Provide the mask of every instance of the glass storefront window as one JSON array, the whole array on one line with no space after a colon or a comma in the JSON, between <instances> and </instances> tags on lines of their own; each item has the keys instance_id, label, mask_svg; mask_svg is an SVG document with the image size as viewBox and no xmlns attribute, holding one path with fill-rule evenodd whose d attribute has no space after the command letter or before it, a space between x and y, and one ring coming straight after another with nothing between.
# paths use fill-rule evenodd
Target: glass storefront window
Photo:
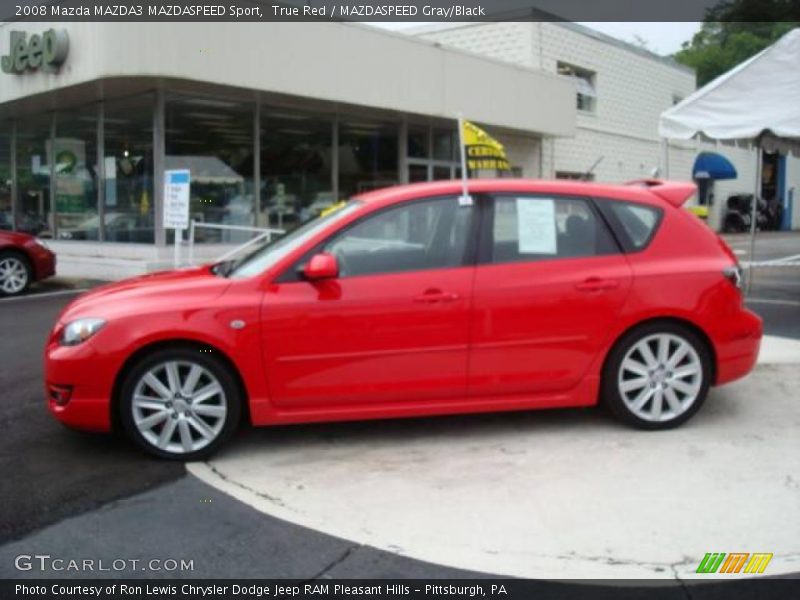
<instances>
[{"instance_id":1,"label":"glass storefront window","mask_svg":"<svg viewBox=\"0 0 800 600\"><path fill-rule=\"evenodd\" d=\"M343 120L340 125L339 138L339 195L344 198L372 190L397 184L399 180L398 165L398 124Z\"/></svg>"},{"instance_id":2,"label":"glass storefront window","mask_svg":"<svg viewBox=\"0 0 800 600\"><path fill-rule=\"evenodd\" d=\"M433 158L437 160L443 160L450 161L455 158L454 154L458 143L455 139L455 134L452 130L434 129L433 134Z\"/></svg>"},{"instance_id":3,"label":"glass storefront window","mask_svg":"<svg viewBox=\"0 0 800 600\"><path fill-rule=\"evenodd\" d=\"M453 170L451 166L441 166L435 165L433 168L433 180L449 180L453 178L452 174L452 170Z\"/></svg>"},{"instance_id":4,"label":"glass storefront window","mask_svg":"<svg viewBox=\"0 0 800 600\"><path fill-rule=\"evenodd\" d=\"M254 190L254 147L253 124L255 105L219 99L196 97L171 96L166 99L165 132L165 169L188 169L190 173L190 218L205 223L252 227L255 223ZM251 233L227 230L201 229L196 232L196 241L204 242L240 243L252 237Z\"/></svg>"},{"instance_id":5,"label":"glass storefront window","mask_svg":"<svg viewBox=\"0 0 800 600\"><path fill-rule=\"evenodd\" d=\"M0 230L9 230L13 229L12 215L12 184L11 161L11 123L7 121L5 122L0 122Z\"/></svg>"},{"instance_id":6,"label":"glass storefront window","mask_svg":"<svg viewBox=\"0 0 800 600\"><path fill-rule=\"evenodd\" d=\"M258 227L273 227L289 229L319 213L337 201L332 186L332 119L324 119L300 112L261 107L260 162L261 190L257 223Z\"/></svg>"},{"instance_id":7,"label":"glass storefront window","mask_svg":"<svg viewBox=\"0 0 800 600\"><path fill-rule=\"evenodd\" d=\"M56 116L56 133L53 141L54 173L55 218L57 238L67 240L99 240L98 200L97 191L99 172L97 162L97 132L98 110L97 105L93 104L75 110L59 111Z\"/></svg>"},{"instance_id":8,"label":"glass storefront window","mask_svg":"<svg viewBox=\"0 0 800 600\"><path fill-rule=\"evenodd\" d=\"M410 158L429 158L429 131L427 127L422 128L416 127L409 127L408 131L407 150L407 156Z\"/></svg>"},{"instance_id":9,"label":"glass storefront window","mask_svg":"<svg viewBox=\"0 0 800 600\"><path fill-rule=\"evenodd\" d=\"M105 179L104 184L105 240L112 242L154 243L153 145L154 95L148 94L139 96L106 102L104 110L104 163Z\"/></svg>"},{"instance_id":10,"label":"glass storefront window","mask_svg":"<svg viewBox=\"0 0 800 600\"><path fill-rule=\"evenodd\" d=\"M16 150L17 203L16 208L16 230L44 237L52 237L53 229L52 225L50 199L51 171L50 167L51 155L50 141L52 114L48 113L17 121Z\"/></svg>"},{"instance_id":11,"label":"glass storefront window","mask_svg":"<svg viewBox=\"0 0 800 600\"><path fill-rule=\"evenodd\" d=\"M429 180L429 175L428 173L429 169L427 164L409 164L407 168L408 168L408 179L409 183L424 182Z\"/></svg>"}]
</instances>

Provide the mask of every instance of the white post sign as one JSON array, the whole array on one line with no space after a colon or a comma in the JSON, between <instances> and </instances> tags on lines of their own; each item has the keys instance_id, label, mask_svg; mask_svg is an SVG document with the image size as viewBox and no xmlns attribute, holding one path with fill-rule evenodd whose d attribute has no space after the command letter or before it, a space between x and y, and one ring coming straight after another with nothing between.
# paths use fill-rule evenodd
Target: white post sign
<instances>
[{"instance_id":1,"label":"white post sign","mask_svg":"<svg viewBox=\"0 0 800 600\"><path fill-rule=\"evenodd\" d=\"M189 227L190 178L190 170L165 170L163 224L165 229L170 228L175 229L175 246L174 265L176 269L179 265L179 249L182 242L182 231Z\"/></svg>"}]
</instances>

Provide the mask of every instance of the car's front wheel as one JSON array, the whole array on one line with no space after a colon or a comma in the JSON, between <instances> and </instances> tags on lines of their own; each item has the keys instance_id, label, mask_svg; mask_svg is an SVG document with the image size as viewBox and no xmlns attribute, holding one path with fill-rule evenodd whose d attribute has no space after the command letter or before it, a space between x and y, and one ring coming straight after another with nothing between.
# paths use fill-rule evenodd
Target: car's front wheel
<instances>
[{"instance_id":1,"label":"car's front wheel","mask_svg":"<svg viewBox=\"0 0 800 600\"><path fill-rule=\"evenodd\" d=\"M188 348L159 350L141 360L129 371L121 388L119 414L121 423L127 435L144 450L159 457L186 461L202 459L213 453L235 430L241 414L241 396L235 379L226 363L214 355L213 350Z\"/></svg>"},{"instance_id":2,"label":"car's front wheel","mask_svg":"<svg viewBox=\"0 0 800 600\"><path fill-rule=\"evenodd\" d=\"M652 323L636 329L626 335L616 344L607 361L603 376L602 391L603 399L612 412L624 422L643 429L664 429L680 425L699 410L707 395L711 376L711 357L705 342L690 328L674 323Z\"/></svg>"},{"instance_id":3,"label":"car's front wheel","mask_svg":"<svg viewBox=\"0 0 800 600\"><path fill-rule=\"evenodd\" d=\"M21 293L27 288L31 281L31 268L28 260L17 252L9 251L4 251L0 253L0 295L5 295L9 296Z\"/></svg>"}]
</instances>

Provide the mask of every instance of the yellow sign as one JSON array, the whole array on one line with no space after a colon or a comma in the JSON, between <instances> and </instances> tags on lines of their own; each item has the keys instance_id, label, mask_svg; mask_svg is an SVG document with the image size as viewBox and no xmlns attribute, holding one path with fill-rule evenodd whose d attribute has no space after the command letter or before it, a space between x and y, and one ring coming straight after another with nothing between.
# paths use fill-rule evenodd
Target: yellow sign
<instances>
[{"instance_id":1,"label":"yellow sign","mask_svg":"<svg viewBox=\"0 0 800 600\"><path fill-rule=\"evenodd\" d=\"M489 170L511 170L503 145L477 126L467 121L463 121L462 139L466 150L467 168L472 171L484 169Z\"/></svg>"},{"instance_id":2,"label":"yellow sign","mask_svg":"<svg viewBox=\"0 0 800 600\"><path fill-rule=\"evenodd\" d=\"M697 216L701 218L708 218L709 210L708 206L692 206L687 209Z\"/></svg>"}]
</instances>

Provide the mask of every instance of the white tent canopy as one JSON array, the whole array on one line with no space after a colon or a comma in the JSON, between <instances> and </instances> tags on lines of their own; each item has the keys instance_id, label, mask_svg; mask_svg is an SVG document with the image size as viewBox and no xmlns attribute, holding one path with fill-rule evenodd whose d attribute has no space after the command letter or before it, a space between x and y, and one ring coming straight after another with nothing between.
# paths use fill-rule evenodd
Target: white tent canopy
<instances>
[{"instance_id":1,"label":"white tent canopy","mask_svg":"<svg viewBox=\"0 0 800 600\"><path fill-rule=\"evenodd\" d=\"M662 114L660 118L659 131L661 138L690 139L696 136L725 141L752 141L769 151L780 150L800 154L800 29L793 29L773 45L708 84Z\"/></svg>"}]
</instances>

